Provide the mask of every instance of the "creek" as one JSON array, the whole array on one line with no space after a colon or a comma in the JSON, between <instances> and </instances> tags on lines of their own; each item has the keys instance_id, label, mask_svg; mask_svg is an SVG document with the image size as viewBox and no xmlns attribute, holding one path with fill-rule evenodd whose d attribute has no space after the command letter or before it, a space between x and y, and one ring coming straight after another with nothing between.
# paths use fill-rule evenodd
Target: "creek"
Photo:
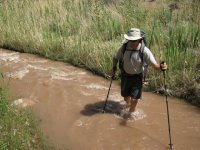
<instances>
[{"instance_id":1,"label":"creek","mask_svg":"<svg viewBox=\"0 0 200 150\"><path fill-rule=\"evenodd\" d=\"M6 79L8 79L9 90L9 94L11 102L24 108L31 109L36 116L41 120L39 126L47 140L54 145L56 149L62 150L66 149L73 150L164 150L169 149L169 137L165 97L148 92L143 92L143 99L139 102L138 107L139 111L143 116L135 120L126 121L120 118L116 113L124 103L123 99L120 95L120 86L114 81L112 85L108 99L108 105L111 110L107 110L105 114L97 110L102 108L105 102L110 82L111 81L95 75L83 69L75 67L69 64L51 60L31 54L16 52L4 49L0 49L0 65ZM172 142L176 150L200 150L200 110L197 108L175 98L168 97L170 117Z\"/></svg>"}]
</instances>

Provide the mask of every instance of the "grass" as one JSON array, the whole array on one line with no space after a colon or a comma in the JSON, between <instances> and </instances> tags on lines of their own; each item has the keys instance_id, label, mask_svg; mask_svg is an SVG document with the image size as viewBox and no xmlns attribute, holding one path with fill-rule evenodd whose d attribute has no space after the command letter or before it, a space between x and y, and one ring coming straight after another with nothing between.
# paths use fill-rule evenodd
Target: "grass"
<instances>
[{"instance_id":1,"label":"grass","mask_svg":"<svg viewBox=\"0 0 200 150\"><path fill-rule=\"evenodd\" d=\"M37 126L38 124L38 120L36 120L32 113L28 110L16 108L16 107L11 105L8 100L8 95L7 91L8 91L7 87L3 80L4 79L1 79L0 98L0 150L18 150L33 149L42 150L46 149L50 149L50 147L46 145L44 138Z\"/></svg>"},{"instance_id":2,"label":"grass","mask_svg":"<svg viewBox=\"0 0 200 150\"><path fill-rule=\"evenodd\" d=\"M198 106L200 105L199 85L200 83L199 68L200 62L198 58L200 55L199 51L200 47L199 37L200 33L200 20L198 15L200 12L200 0L165 0L150 2L144 2L140 0L128 0L124 1L118 0L114 1L110 0L57 0L59 1L49 0L36 1L26 0L5 0L0 3L0 31L1 35L0 40L0 46L6 48L13 49L18 51L38 54L56 60L68 62L74 65L84 67L100 75L104 76L111 68L112 57L120 45L123 39L123 35L130 27L138 27L142 29L146 32L149 45L158 62L165 60L169 67L167 74L167 83L172 95L184 98ZM150 69L148 75L150 83L149 89L154 90L161 86L160 77L157 72ZM191 93L192 90L197 92Z\"/></svg>"}]
</instances>

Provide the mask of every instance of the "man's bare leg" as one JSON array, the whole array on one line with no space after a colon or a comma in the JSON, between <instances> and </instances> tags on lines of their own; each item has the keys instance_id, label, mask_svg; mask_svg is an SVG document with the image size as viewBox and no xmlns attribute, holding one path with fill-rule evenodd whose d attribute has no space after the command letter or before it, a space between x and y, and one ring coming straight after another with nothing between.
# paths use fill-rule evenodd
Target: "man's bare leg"
<instances>
[{"instance_id":1,"label":"man's bare leg","mask_svg":"<svg viewBox=\"0 0 200 150\"><path fill-rule=\"evenodd\" d=\"M131 106L131 101L132 101L130 96L126 97L124 97L124 101L126 102L126 108L132 107Z\"/></svg>"},{"instance_id":2,"label":"man's bare leg","mask_svg":"<svg viewBox=\"0 0 200 150\"><path fill-rule=\"evenodd\" d=\"M129 95L128 97L124 97L124 99L126 102L126 108L129 108L128 112L126 112L123 116L123 117L126 121L130 116L131 112L130 112L133 108L134 107L135 108L133 104L133 101L131 97Z\"/></svg>"},{"instance_id":3,"label":"man's bare leg","mask_svg":"<svg viewBox=\"0 0 200 150\"><path fill-rule=\"evenodd\" d=\"M131 99L131 103L129 111L131 113L135 111L136 110L137 102L138 104L138 99Z\"/></svg>"}]
</instances>

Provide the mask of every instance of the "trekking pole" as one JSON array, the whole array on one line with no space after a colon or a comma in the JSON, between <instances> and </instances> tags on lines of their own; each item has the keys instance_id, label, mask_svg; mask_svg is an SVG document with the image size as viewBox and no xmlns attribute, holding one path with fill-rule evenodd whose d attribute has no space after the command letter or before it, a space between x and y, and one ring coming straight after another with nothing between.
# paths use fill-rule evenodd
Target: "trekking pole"
<instances>
[{"instance_id":1,"label":"trekking pole","mask_svg":"<svg viewBox=\"0 0 200 150\"><path fill-rule=\"evenodd\" d=\"M171 138L171 133L170 124L169 111L168 102L167 95L167 91L166 78L166 74L165 70L161 70L163 71L164 81L164 87L165 91L166 103L167 110L168 124L169 138L170 142L169 146L170 144L170 150L172 150L173 146ZM164 62L160 63L162 64L166 63Z\"/></svg>"},{"instance_id":2,"label":"trekking pole","mask_svg":"<svg viewBox=\"0 0 200 150\"><path fill-rule=\"evenodd\" d=\"M111 78L111 79L108 92L107 94L106 101L105 100L104 106L102 112L105 113L105 110L108 98L110 90L114 76L114 74Z\"/></svg>"}]
</instances>

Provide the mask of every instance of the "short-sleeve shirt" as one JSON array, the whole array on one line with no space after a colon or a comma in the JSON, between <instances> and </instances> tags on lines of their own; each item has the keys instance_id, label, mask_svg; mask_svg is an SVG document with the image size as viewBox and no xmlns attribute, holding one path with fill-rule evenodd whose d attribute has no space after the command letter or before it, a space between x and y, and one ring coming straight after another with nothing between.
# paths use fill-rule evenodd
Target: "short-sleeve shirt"
<instances>
[{"instance_id":1,"label":"short-sleeve shirt","mask_svg":"<svg viewBox=\"0 0 200 150\"><path fill-rule=\"evenodd\" d=\"M122 53L123 49L123 45L119 48L117 54L113 57L119 61L123 55L123 67L126 73L131 74L138 74L142 72L143 66L139 50L140 50L141 44L141 42L138 46L136 50L133 50L131 47L129 42L128 41L124 55ZM145 63L149 65L152 65L157 64L157 63L151 51L145 45L143 52L143 63Z\"/></svg>"}]
</instances>

